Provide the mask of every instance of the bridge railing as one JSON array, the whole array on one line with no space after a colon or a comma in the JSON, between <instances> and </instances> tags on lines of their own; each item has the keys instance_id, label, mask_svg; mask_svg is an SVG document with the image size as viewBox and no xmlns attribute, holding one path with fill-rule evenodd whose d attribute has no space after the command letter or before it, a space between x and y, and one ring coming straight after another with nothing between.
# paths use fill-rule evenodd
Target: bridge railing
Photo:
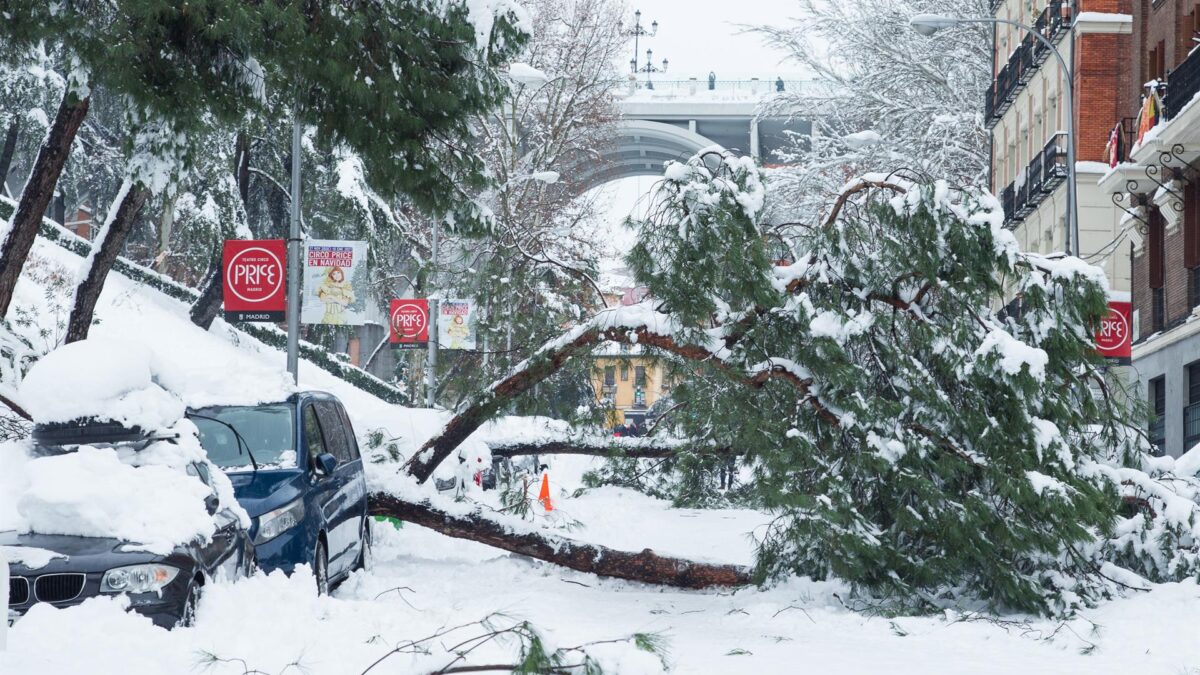
<instances>
[{"instance_id":1,"label":"bridge railing","mask_svg":"<svg viewBox=\"0 0 1200 675\"><path fill-rule=\"evenodd\" d=\"M740 80L716 80L711 82L702 78L691 78L683 80L648 80L643 79L631 80L626 84L629 95L636 94L640 97L665 98L694 96L701 97L711 96L757 98L778 93L782 87L782 92L795 93L814 86L810 81L796 80L760 79L755 78Z\"/></svg>"}]
</instances>

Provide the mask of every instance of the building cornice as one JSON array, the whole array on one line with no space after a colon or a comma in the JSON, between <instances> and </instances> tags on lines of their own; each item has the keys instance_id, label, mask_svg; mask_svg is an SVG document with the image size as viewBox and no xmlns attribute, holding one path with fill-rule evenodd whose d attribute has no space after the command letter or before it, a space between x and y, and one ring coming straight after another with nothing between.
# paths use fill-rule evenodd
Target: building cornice
<instances>
[{"instance_id":1,"label":"building cornice","mask_svg":"<svg viewBox=\"0 0 1200 675\"><path fill-rule=\"evenodd\" d=\"M1074 24L1074 30L1079 34L1132 34L1133 16L1126 14L1115 14L1095 12L1083 12L1078 15Z\"/></svg>"}]
</instances>

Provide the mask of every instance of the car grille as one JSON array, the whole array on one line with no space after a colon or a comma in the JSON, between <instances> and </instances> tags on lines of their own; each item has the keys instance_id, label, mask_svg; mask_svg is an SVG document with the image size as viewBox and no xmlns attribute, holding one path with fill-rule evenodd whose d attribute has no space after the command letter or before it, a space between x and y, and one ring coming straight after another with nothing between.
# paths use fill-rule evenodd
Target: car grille
<instances>
[{"instance_id":1,"label":"car grille","mask_svg":"<svg viewBox=\"0 0 1200 675\"><path fill-rule=\"evenodd\" d=\"M85 574L77 573L69 574L50 574L39 576L35 582L35 589L37 600L43 602L62 602L71 600L79 596L83 589L86 578Z\"/></svg>"},{"instance_id":2,"label":"car grille","mask_svg":"<svg viewBox=\"0 0 1200 675\"><path fill-rule=\"evenodd\" d=\"M9 605L18 605L27 602L29 598L29 588L28 581L22 577L10 577L9 584Z\"/></svg>"}]
</instances>

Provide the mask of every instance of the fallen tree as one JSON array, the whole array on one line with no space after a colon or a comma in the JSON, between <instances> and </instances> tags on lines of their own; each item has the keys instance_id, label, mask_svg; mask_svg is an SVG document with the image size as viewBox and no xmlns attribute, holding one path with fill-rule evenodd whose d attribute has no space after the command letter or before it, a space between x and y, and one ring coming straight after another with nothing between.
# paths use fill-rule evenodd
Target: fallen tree
<instances>
[{"instance_id":1,"label":"fallen tree","mask_svg":"<svg viewBox=\"0 0 1200 675\"><path fill-rule=\"evenodd\" d=\"M438 509L427 501L419 502L406 501L388 493L373 493L370 497L370 512L374 515L391 517L426 527L448 536L480 542L511 552L563 566L573 570L632 581L692 589L750 584L750 570L741 566L702 563L658 555L648 548L638 553L613 550L602 546L578 542L547 532L514 532L508 526L490 518L480 508L466 514L454 514Z\"/></svg>"}]
</instances>

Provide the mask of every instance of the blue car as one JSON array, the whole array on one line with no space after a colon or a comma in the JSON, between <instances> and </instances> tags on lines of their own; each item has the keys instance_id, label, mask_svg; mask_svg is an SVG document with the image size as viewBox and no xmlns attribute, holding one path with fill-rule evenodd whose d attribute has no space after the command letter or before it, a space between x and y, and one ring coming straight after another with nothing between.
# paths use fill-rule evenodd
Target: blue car
<instances>
[{"instance_id":1,"label":"blue car","mask_svg":"<svg viewBox=\"0 0 1200 675\"><path fill-rule=\"evenodd\" d=\"M250 531L260 568L268 572L279 569L290 575L296 565L310 564L317 581L318 592L324 594L353 571L368 565L371 544L364 469L352 425L340 401L330 394L310 391L297 394L282 402L245 406L216 406L189 411L188 416L198 427L200 440L211 461L230 475L238 501L254 520Z\"/></svg>"}]
</instances>

